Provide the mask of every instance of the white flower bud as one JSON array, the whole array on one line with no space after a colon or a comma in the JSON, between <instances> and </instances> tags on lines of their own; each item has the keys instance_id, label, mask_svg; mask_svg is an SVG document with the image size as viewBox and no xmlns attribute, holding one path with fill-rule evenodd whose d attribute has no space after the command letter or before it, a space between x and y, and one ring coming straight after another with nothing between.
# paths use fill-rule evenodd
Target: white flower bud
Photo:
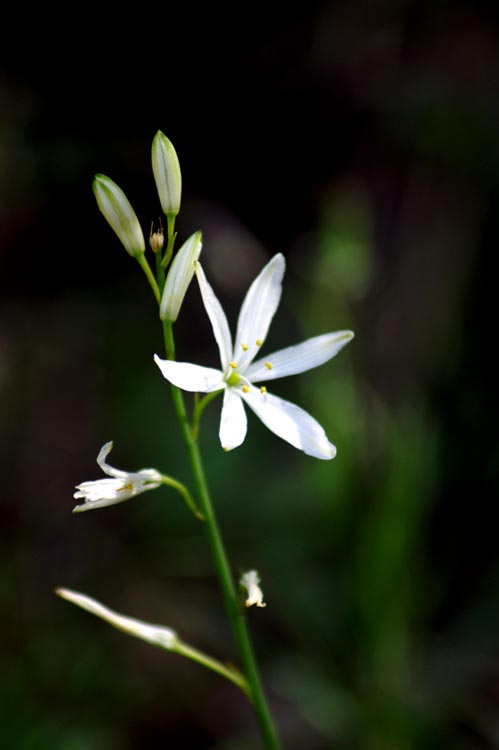
<instances>
[{"instance_id":1,"label":"white flower bud","mask_svg":"<svg viewBox=\"0 0 499 750\"><path fill-rule=\"evenodd\" d=\"M180 207L182 183L180 167L177 155L172 143L160 130L153 139L152 150L152 164L154 176L162 208L166 216L176 216L179 212Z\"/></svg>"},{"instance_id":2,"label":"white flower bud","mask_svg":"<svg viewBox=\"0 0 499 750\"><path fill-rule=\"evenodd\" d=\"M182 246L176 255L169 270L162 296L160 307L160 318L164 321L174 322L177 318L188 287L192 279L195 268L195 264L199 257L202 247L202 233L199 231L192 234Z\"/></svg>"},{"instance_id":3,"label":"white flower bud","mask_svg":"<svg viewBox=\"0 0 499 750\"><path fill-rule=\"evenodd\" d=\"M119 630L159 647L169 650L175 650L178 638L175 632L169 628L163 626L153 625L128 616L117 613L94 599L78 592L63 588L59 588L55 590L59 596L104 620Z\"/></svg>"},{"instance_id":4,"label":"white flower bud","mask_svg":"<svg viewBox=\"0 0 499 750\"><path fill-rule=\"evenodd\" d=\"M121 188L109 178L99 173L93 180L93 190L100 210L130 255L135 257L145 252L145 240L137 217L130 203Z\"/></svg>"}]
</instances>

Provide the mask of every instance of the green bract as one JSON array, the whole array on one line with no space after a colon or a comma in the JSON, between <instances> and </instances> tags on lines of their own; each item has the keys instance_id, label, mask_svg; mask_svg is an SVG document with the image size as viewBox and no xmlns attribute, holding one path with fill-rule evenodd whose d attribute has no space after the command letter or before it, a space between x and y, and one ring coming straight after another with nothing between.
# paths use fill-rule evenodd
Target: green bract
<instances>
[{"instance_id":1,"label":"green bract","mask_svg":"<svg viewBox=\"0 0 499 750\"><path fill-rule=\"evenodd\" d=\"M118 237L129 254L135 257L145 252L145 240L137 217L130 203L121 188L109 178L99 173L93 180L93 190L100 210Z\"/></svg>"}]
</instances>

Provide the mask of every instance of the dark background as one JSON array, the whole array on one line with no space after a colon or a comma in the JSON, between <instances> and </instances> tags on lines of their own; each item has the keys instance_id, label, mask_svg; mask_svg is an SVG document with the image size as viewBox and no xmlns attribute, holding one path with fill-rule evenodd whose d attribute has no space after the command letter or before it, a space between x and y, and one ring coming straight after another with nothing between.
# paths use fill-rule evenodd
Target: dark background
<instances>
[{"instance_id":1,"label":"dark background","mask_svg":"<svg viewBox=\"0 0 499 750\"><path fill-rule=\"evenodd\" d=\"M98 213L90 186L94 172L105 172L125 190L147 232L160 210L150 164L150 142L159 127L175 144L183 172L183 206L177 225L180 240L199 227L204 233L203 263L234 325L244 290L260 267L277 251L288 259L283 299L268 339L268 351L326 331L352 327L357 337L336 359L312 373L274 384L273 390L315 414L339 449L334 462L318 462L288 447L251 416L244 446L225 456L217 442L218 403L208 409L201 439L215 501L236 573L257 566L269 606L248 613L269 698L287 749L499 748L499 559L496 503L498 468L495 298L499 224L499 39L497 14L479 3L352 0L290 7L258 3L224 12L216 7L119 10L107 25L100 15L79 6L54 19L45 10L5 24L0 63L0 324L1 534L0 561L2 746L25 750L122 750L187 746L239 750L259 747L251 713L235 688L202 668L122 635L52 595L57 584L81 590L132 616L172 626L188 641L223 659L237 659L202 531L173 494L165 489L113 508L72 517L74 484L100 476L94 460L103 442L116 441L110 464L131 470L150 465L190 482L188 465L165 385L151 358L161 351L161 331L147 283ZM179 358L216 364L213 336L193 285L176 328Z\"/></svg>"}]
</instances>

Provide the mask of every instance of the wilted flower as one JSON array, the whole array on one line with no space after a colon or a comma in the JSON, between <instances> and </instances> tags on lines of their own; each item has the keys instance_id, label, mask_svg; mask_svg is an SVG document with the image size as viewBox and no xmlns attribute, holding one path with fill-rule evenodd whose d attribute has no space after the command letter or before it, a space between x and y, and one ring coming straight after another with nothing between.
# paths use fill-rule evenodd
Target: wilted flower
<instances>
[{"instance_id":1,"label":"wilted flower","mask_svg":"<svg viewBox=\"0 0 499 750\"><path fill-rule=\"evenodd\" d=\"M243 574L240 580L240 585L247 590L247 597L245 601L246 608L255 605L258 607L265 607L266 604L263 600L263 593L260 587L260 579L256 570L249 570Z\"/></svg>"},{"instance_id":2,"label":"wilted flower","mask_svg":"<svg viewBox=\"0 0 499 750\"><path fill-rule=\"evenodd\" d=\"M316 420L299 407L267 392L266 386L257 388L252 384L307 371L328 361L353 337L352 331L341 331L322 335L253 361L264 341L280 300L285 264L284 257L278 253L263 269L248 290L240 312L234 348L225 314L205 276L200 264L196 263L196 272L205 308L210 319L220 352L221 370L192 364L161 359L155 354L155 359L164 377L177 387L194 392L211 392L225 389L219 434L222 447L228 451L240 445L246 436L247 422L243 401L247 404L270 430L295 447L312 456L322 459L333 459L337 449L328 439L324 430Z\"/></svg>"},{"instance_id":3,"label":"wilted flower","mask_svg":"<svg viewBox=\"0 0 499 750\"><path fill-rule=\"evenodd\" d=\"M175 650L178 638L175 632L169 628L150 624L115 612L94 599L78 592L63 588L57 588L56 593L63 598L104 620L121 631L168 650Z\"/></svg>"},{"instance_id":4,"label":"wilted flower","mask_svg":"<svg viewBox=\"0 0 499 750\"><path fill-rule=\"evenodd\" d=\"M95 508L99 508L120 503L141 493L159 487L163 482L164 476L154 469L143 469L137 472L128 472L117 469L107 464L105 460L114 445L110 440L101 449L97 458L97 463L104 473L108 475L111 479L103 478L98 480L84 482L75 488L79 491L74 494L75 499L84 498L84 504L75 507L72 512L80 512Z\"/></svg>"}]
</instances>

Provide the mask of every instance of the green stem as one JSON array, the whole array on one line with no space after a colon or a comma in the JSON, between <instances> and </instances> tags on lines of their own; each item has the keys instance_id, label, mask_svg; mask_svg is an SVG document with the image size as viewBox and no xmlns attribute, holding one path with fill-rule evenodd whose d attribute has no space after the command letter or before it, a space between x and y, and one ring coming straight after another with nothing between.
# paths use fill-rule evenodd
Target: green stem
<instances>
[{"instance_id":1,"label":"green stem","mask_svg":"<svg viewBox=\"0 0 499 750\"><path fill-rule=\"evenodd\" d=\"M227 666L218 660L193 647L178 639L175 645L175 651L180 654L202 665L223 676L235 684L250 698L249 687L246 678L242 675L240 671L230 666Z\"/></svg>"},{"instance_id":2,"label":"green stem","mask_svg":"<svg viewBox=\"0 0 499 750\"><path fill-rule=\"evenodd\" d=\"M199 426L200 420L205 408L207 407L209 403L222 393L222 389L208 394L199 401L195 401L191 431L194 439L197 440L199 433Z\"/></svg>"},{"instance_id":3,"label":"green stem","mask_svg":"<svg viewBox=\"0 0 499 750\"><path fill-rule=\"evenodd\" d=\"M180 493L189 509L199 520L204 521L204 517L197 507L186 487L180 482L166 475L162 475L162 483L175 489Z\"/></svg>"},{"instance_id":4,"label":"green stem","mask_svg":"<svg viewBox=\"0 0 499 750\"><path fill-rule=\"evenodd\" d=\"M156 273L160 291L161 295L162 295L163 290L165 282L165 273L163 268L161 264L161 253L159 250L155 255Z\"/></svg>"},{"instance_id":5,"label":"green stem","mask_svg":"<svg viewBox=\"0 0 499 750\"><path fill-rule=\"evenodd\" d=\"M238 601L227 557L208 489L198 445L191 431L182 393L177 387L172 386L172 397L182 431L189 453L191 464L196 482L202 511L205 519L205 526L218 575L226 607L241 659L248 684L250 698L267 750L279 750L280 745L266 701L248 630L245 614ZM166 351L169 359L175 359L175 349L171 323L165 322L163 326Z\"/></svg>"},{"instance_id":6,"label":"green stem","mask_svg":"<svg viewBox=\"0 0 499 750\"><path fill-rule=\"evenodd\" d=\"M175 240L175 235L174 231L176 215L168 214L166 215L167 221L167 246L164 257L162 261L162 266L165 270L170 262L173 253L173 249Z\"/></svg>"},{"instance_id":7,"label":"green stem","mask_svg":"<svg viewBox=\"0 0 499 750\"><path fill-rule=\"evenodd\" d=\"M160 299L160 294L157 282L146 258L145 257L144 253L140 253L139 255L135 256L146 276L153 291L156 300L159 305Z\"/></svg>"}]
</instances>

